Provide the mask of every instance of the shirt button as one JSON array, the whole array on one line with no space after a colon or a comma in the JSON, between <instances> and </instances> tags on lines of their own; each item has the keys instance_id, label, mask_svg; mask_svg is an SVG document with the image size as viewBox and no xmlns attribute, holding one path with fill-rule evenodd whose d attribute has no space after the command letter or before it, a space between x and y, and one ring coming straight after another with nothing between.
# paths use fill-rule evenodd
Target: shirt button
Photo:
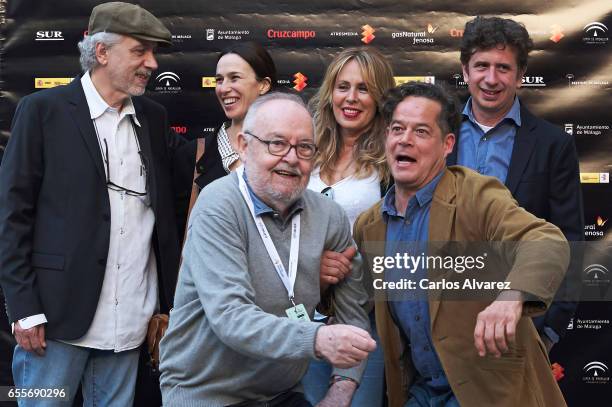
<instances>
[{"instance_id":1,"label":"shirt button","mask_svg":"<svg viewBox=\"0 0 612 407\"><path fill-rule=\"evenodd\" d=\"M418 315L415 316L415 321L419 321L420 320L420 316Z\"/></svg>"},{"instance_id":2,"label":"shirt button","mask_svg":"<svg viewBox=\"0 0 612 407\"><path fill-rule=\"evenodd\" d=\"M430 351L430 347L427 345L426 344L423 348L423 350L427 352Z\"/></svg>"}]
</instances>

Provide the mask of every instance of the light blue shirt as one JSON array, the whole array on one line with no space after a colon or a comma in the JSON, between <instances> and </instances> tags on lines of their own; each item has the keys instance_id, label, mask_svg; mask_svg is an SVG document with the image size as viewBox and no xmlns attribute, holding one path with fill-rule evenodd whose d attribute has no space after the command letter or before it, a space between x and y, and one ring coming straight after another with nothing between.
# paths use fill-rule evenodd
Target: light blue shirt
<instances>
[{"instance_id":1,"label":"light blue shirt","mask_svg":"<svg viewBox=\"0 0 612 407\"><path fill-rule=\"evenodd\" d=\"M458 140L458 149L457 164L473 169L481 174L496 177L504 184L506 180L517 129L521 126L520 107L519 100L516 96L512 107L498 124L485 133L477 123L472 111L472 97L468 100L462 113L463 119Z\"/></svg>"}]
</instances>

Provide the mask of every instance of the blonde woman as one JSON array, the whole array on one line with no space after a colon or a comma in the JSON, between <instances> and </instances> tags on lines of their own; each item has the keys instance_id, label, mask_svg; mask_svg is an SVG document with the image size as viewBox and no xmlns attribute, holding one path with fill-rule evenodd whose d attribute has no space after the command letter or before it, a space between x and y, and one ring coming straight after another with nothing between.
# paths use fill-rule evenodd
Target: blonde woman
<instances>
[{"instance_id":1,"label":"blonde woman","mask_svg":"<svg viewBox=\"0 0 612 407\"><path fill-rule=\"evenodd\" d=\"M390 174L385 162L384 147L385 123L378 109L384 92L394 86L392 69L384 56L373 47L347 49L338 54L328 67L322 85L309 104L315 123L315 138L319 152L308 188L323 193L343 207L352 225L359 214L381 199L390 182ZM353 400L352 406L375 407L382 406L384 388L382 352L379 347L369 358L365 374ZM350 259L356 253L351 249L344 253L324 252L321 264L321 285L322 291L342 280L350 270ZM320 401L328 387L331 366L323 362L313 362L303 380L306 397L313 405ZM371 316L373 337L377 338L372 312Z\"/></svg>"}]
</instances>

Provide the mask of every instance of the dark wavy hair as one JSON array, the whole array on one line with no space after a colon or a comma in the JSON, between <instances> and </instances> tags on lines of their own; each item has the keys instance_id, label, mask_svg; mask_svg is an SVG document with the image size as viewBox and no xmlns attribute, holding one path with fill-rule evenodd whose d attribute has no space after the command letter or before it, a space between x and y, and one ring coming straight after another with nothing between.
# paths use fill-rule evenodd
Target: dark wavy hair
<instances>
[{"instance_id":1,"label":"dark wavy hair","mask_svg":"<svg viewBox=\"0 0 612 407\"><path fill-rule=\"evenodd\" d=\"M237 43L226 48L221 52L217 60L217 63L225 54L235 54L239 56L247 62L255 72L257 80L260 81L269 76L271 83L271 90L274 90L277 86L277 71L273 60L268 52L258 43L253 41Z\"/></svg>"},{"instance_id":2,"label":"dark wavy hair","mask_svg":"<svg viewBox=\"0 0 612 407\"><path fill-rule=\"evenodd\" d=\"M460 104L455 95L442 85L418 82L408 82L399 86L389 89L383 97L381 112L387 124L390 124L395 110L400 103L406 98L411 96L427 98L439 103L441 107L441 111L437 119L438 125L442 131L442 137L449 133L458 134L461 121Z\"/></svg>"},{"instance_id":3,"label":"dark wavy hair","mask_svg":"<svg viewBox=\"0 0 612 407\"><path fill-rule=\"evenodd\" d=\"M525 70L527 66L528 56L529 52L533 49L534 45L524 25L513 20L496 17L485 17L479 16L466 23L462 39L460 54L460 60L463 65L467 65L472 55L479 50L487 50L497 47L502 49L506 46L511 46L516 52L517 64L520 72Z\"/></svg>"}]
</instances>

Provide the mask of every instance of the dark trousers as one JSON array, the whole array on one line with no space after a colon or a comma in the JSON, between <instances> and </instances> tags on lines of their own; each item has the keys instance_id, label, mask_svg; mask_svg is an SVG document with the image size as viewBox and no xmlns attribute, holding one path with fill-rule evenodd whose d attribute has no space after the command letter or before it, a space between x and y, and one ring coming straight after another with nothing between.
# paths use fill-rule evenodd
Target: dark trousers
<instances>
[{"instance_id":1,"label":"dark trousers","mask_svg":"<svg viewBox=\"0 0 612 407\"><path fill-rule=\"evenodd\" d=\"M280 395L271 400L262 402L254 401L248 401L237 404L232 405L226 407L313 407L305 398L303 393L299 392L288 392Z\"/></svg>"}]
</instances>

